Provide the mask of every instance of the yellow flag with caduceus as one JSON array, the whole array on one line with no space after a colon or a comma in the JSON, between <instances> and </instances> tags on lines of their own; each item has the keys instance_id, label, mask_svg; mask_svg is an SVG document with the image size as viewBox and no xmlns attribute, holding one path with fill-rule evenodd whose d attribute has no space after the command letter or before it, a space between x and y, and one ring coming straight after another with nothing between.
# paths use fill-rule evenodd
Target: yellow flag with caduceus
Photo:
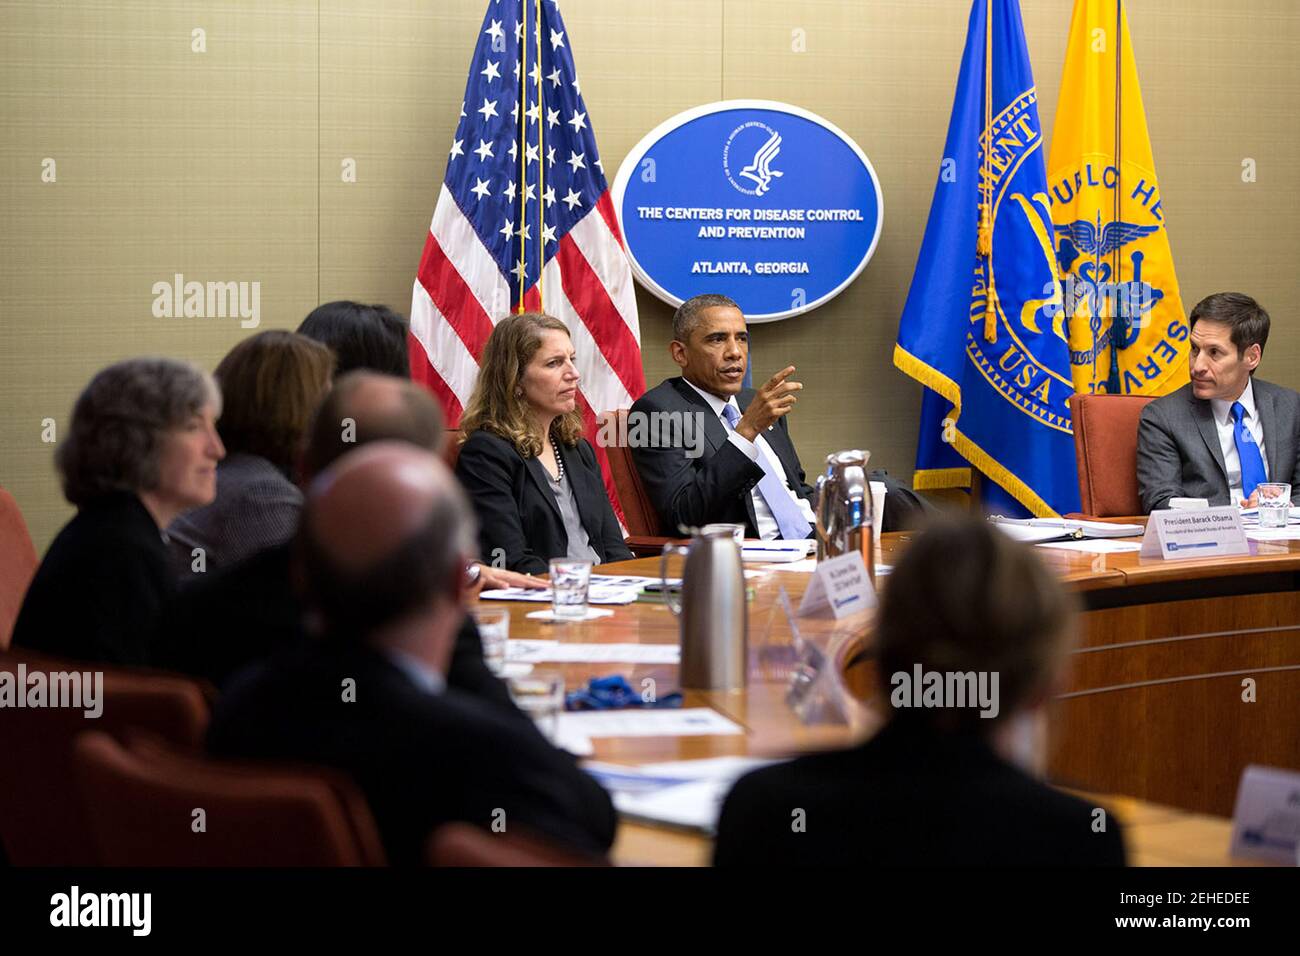
<instances>
[{"instance_id":1,"label":"yellow flag with caduceus","mask_svg":"<svg viewBox=\"0 0 1300 956\"><path fill-rule=\"evenodd\" d=\"M1178 288L1130 37L1122 0L1075 0L1047 173L1064 310L1068 319L1071 373L1076 393L1163 395L1186 384L1189 331Z\"/></svg>"}]
</instances>

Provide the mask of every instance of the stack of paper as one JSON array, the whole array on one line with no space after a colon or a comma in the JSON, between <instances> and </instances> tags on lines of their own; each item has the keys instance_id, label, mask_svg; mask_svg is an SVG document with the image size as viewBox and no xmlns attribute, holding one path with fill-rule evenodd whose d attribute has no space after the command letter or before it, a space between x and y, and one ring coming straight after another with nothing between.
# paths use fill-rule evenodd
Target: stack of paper
<instances>
[{"instance_id":1,"label":"stack of paper","mask_svg":"<svg viewBox=\"0 0 1300 956\"><path fill-rule=\"evenodd\" d=\"M1091 540L1076 540L1040 542L1035 546L1044 548L1069 550L1095 554L1107 554L1129 552L1141 552L1141 541Z\"/></svg>"},{"instance_id":2,"label":"stack of paper","mask_svg":"<svg viewBox=\"0 0 1300 956\"><path fill-rule=\"evenodd\" d=\"M588 604L612 604L621 605L634 603L646 583L654 582L659 579L644 577L592 575L589 583ZM535 589L513 587L482 591L479 599L490 600L504 600L547 603L553 601L551 588Z\"/></svg>"},{"instance_id":3,"label":"stack of paper","mask_svg":"<svg viewBox=\"0 0 1300 956\"><path fill-rule=\"evenodd\" d=\"M781 564L775 564L765 567L764 570L785 571L789 572L814 573L817 567L817 558L807 558L802 560ZM879 578L890 574L893 566L877 562L874 569L875 576ZM746 571L747 575L751 572Z\"/></svg>"},{"instance_id":4,"label":"stack of paper","mask_svg":"<svg viewBox=\"0 0 1300 956\"><path fill-rule=\"evenodd\" d=\"M784 540L745 540L741 548L743 561L777 563L801 561L816 547L816 542L810 539L788 541Z\"/></svg>"},{"instance_id":5,"label":"stack of paper","mask_svg":"<svg viewBox=\"0 0 1300 956\"><path fill-rule=\"evenodd\" d=\"M542 663L632 663L677 664L680 660L680 645L676 643L661 644L645 643L590 643L562 642L555 640L507 640L506 660L511 662L535 664Z\"/></svg>"},{"instance_id":6,"label":"stack of paper","mask_svg":"<svg viewBox=\"0 0 1300 956\"><path fill-rule=\"evenodd\" d=\"M1056 540L1120 538L1140 536L1145 532L1142 525L1059 518L1012 519L993 515L989 520L1004 533L1019 541L1030 543L1038 543Z\"/></svg>"},{"instance_id":7,"label":"stack of paper","mask_svg":"<svg viewBox=\"0 0 1300 956\"><path fill-rule=\"evenodd\" d=\"M1258 526L1259 520L1259 512L1257 508L1241 509L1241 513L1243 524L1247 528L1254 526ZM1294 507L1289 510L1288 521L1288 525L1300 525L1300 508Z\"/></svg>"},{"instance_id":8,"label":"stack of paper","mask_svg":"<svg viewBox=\"0 0 1300 956\"><path fill-rule=\"evenodd\" d=\"M681 761L630 767L607 764L586 763L585 767L610 793L616 809L623 815L651 822L693 829L711 833L715 830L722 803L737 779L744 774L777 761L766 759L733 756L709 759Z\"/></svg>"}]
</instances>

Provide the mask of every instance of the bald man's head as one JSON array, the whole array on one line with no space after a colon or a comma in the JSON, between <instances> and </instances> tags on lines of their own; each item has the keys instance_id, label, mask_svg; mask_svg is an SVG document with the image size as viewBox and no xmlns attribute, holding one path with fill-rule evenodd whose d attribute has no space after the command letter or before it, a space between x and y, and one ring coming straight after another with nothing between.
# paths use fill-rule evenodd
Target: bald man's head
<instances>
[{"instance_id":1,"label":"bald man's head","mask_svg":"<svg viewBox=\"0 0 1300 956\"><path fill-rule=\"evenodd\" d=\"M316 477L309 487L295 551L309 606L319 614L328 632L362 640L403 617L436 608L440 600L458 601L465 561L473 554L475 531L469 503L448 469L436 455L403 442L376 441L348 453Z\"/></svg>"},{"instance_id":2,"label":"bald man's head","mask_svg":"<svg viewBox=\"0 0 1300 956\"><path fill-rule=\"evenodd\" d=\"M445 438L444 421L438 405L426 390L408 380L369 371L355 371L339 377L316 413L303 462L304 477L307 481L344 455L370 442L386 440L401 441L436 453L440 452Z\"/></svg>"}]
</instances>

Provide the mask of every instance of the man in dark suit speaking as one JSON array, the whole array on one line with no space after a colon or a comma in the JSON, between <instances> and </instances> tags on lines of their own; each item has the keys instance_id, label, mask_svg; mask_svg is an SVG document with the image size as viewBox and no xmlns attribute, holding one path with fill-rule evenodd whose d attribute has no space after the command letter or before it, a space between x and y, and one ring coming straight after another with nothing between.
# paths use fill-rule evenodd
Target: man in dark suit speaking
<instances>
[{"instance_id":1,"label":"man in dark suit speaking","mask_svg":"<svg viewBox=\"0 0 1300 956\"><path fill-rule=\"evenodd\" d=\"M1232 504L1255 505L1257 484L1270 481L1291 483L1293 498L1300 492L1300 445L1296 431L1300 425L1300 393L1253 378L1269 335L1270 321L1267 312L1250 297L1240 293L1219 293L1203 299L1190 313L1190 384L1145 406L1139 424L1137 470L1143 512L1165 508L1172 497L1206 498L1212 506Z\"/></svg>"},{"instance_id":2,"label":"man in dark suit speaking","mask_svg":"<svg viewBox=\"0 0 1300 956\"><path fill-rule=\"evenodd\" d=\"M649 439L632 443L632 453L639 475L667 533L675 534L681 526L693 527L713 523L743 523L748 537L794 539L808 537L815 525L808 486L784 417L794 408L803 384L790 378L796 369L790 365L774 375L757 391L741 387L748 363L748 333L744 316L735 302L723 295L699 295L681 304L674 316L671 355L683 372L649 391L631 407L628 434L646 434ZM884 531L899 527L906 512L922 507L913 493L877 472L870 477L887 482ZM698 416L703 432L684 421L685 416ZM698 439L695 448L682 439L688 435Z\"/></svg>"}]
</instances>

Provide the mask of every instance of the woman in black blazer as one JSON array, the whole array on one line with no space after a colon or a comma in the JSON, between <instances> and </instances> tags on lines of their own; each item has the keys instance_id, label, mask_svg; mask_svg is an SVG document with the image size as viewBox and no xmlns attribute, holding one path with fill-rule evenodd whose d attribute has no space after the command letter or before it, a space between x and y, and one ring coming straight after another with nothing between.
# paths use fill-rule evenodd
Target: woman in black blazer
<instances>
[{"instance_id":1,"label":"woman in black blazer","mask_svg":"<svg viewBox=\"0 0 1300 956\"><path fill-rule=\"evenodd\" d=\"M13 646L53 656L108 664L141 665L149 663L149 639L162 607L175 591L176 581L162 530L183 511L212 502L216 491L216 465L225 453L214 423L220 412L220 394L212 378L189 363L167 359L134 359L117 363L99 372L76 401L68 431L55 456L66 499L79 510L52 542L25 596L13 633Z\"/></svg>"},{"instance_id":2,"label":"woman in black blazer","mask_svg":"<svg viewBox=\"0 0 1300 956\"><path fill-rule=\"evenodd\" d=\"M576 405L579 376L574 364L575 354L567 328L560 320L542 314L528 313L504 318L495 327L483 351L477 384L460 424L465 437L455 471L474 504L480 527L480 541L484 563L524 573L547 573L550 559L568 557L600 563L631 559L607 495L593 449L582 436L583 422Z\"/></svg>"}]
</instances>

